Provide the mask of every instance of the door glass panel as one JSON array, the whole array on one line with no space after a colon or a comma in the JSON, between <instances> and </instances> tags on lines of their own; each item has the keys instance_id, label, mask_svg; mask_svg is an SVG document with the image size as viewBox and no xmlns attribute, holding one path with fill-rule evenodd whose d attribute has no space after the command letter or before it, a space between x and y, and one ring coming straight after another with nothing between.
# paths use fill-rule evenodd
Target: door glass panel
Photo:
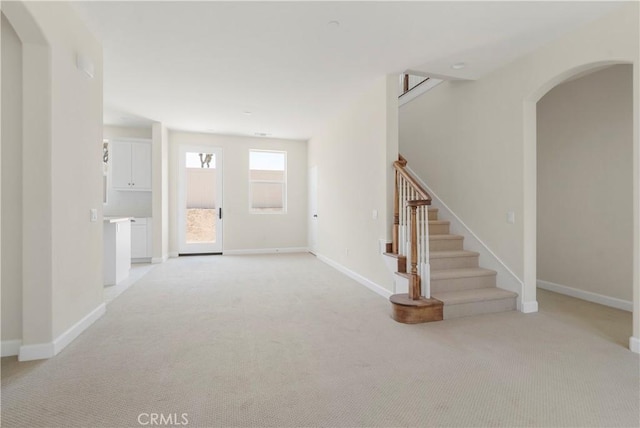
<instances>
[{"instance_id":1,"label":"door glass panel","mask_svg":"<svg viewBox=\"0 0 640 428\"><path fill-rule=\"evenodd\" d=\"M216 243L216 220L217 216L216 185L216 158L214 153L206 153L186 152L186 159L186 243Z\"/></svg>"}]
</instances>

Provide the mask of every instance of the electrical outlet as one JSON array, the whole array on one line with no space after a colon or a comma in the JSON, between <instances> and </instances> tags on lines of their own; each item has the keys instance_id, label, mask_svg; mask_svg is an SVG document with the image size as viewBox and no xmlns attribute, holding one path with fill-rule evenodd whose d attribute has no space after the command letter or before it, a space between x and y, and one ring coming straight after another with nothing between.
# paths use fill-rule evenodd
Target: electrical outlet
<instances>
[{"instance_id":1,"label":"electrical outlet","mask_svg":"<svg viewBox=\"0 0 640 428\"><path fill-rule=\"evenodd\" d=\"M515 224L515 213L516 212L510 211L508 212L507 213L507 222L511 224Z\"/></svg>"},{"instance_id":2,"label":"electrical outlet","mask_svg":"<svg viewBox=\"0 0 640 428\"><path fill-rule=\"evenodd\" d=\"M90 210L90 221L92 222L96 222L98 217L97 209L93 208L91 209Z\"/></svg>"}]
</instances>

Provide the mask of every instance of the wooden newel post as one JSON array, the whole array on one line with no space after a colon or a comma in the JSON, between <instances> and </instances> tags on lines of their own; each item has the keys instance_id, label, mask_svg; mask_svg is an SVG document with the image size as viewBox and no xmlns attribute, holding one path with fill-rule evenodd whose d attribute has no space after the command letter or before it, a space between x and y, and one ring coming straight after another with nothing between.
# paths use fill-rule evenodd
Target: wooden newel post
<instances>
[{"instance_id":1,"label":"wooden newel post","mask_svg":"<svg viewBox=\"0 0 640 428\"><path fill-rule=\"evenodd\" d=\"M417 300L421 298L420 279L418 275L417 264L417 223L416 216L417 206L413 204L410 204L410 212L411 232L410 230L411 238L411 275L409 287L409 297L413 300Z\"/></svg>"}]
</instances>

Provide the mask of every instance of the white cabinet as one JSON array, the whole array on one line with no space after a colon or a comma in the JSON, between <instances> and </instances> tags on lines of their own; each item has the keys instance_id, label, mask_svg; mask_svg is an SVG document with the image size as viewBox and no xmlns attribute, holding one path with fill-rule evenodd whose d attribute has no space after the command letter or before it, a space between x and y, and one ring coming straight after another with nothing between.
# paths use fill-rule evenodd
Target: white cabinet
<instances>
[{"instance_id":1,"label":"white cabinet","mask_svg":"<svg viewBox=\"0 0 640 428\"><path fill-rule=\"evenodd\" d=\"M152 257L152 225L151 218L133 218L131 224L131 258L133 262L145 262Z\"/></svg>"},{"instance_id":2,"label":"white cabinet","mask_svg":"<svg viewBox=\"0 0 640 428\"><path fill-rule=\"evenodd\" d=\"M150 191L152 186L151 163L151 143L148 141L137 141L115 140L111 142L112 182L114 190L146 191Z\"/></svg>"},{"instance_id":3,"label":"white cabinet","mask_svg":"<svg viewBox=\"0 0 640 428\"><path fill-rule=\"evenodd\" d=\"M120 282L129 276L131 261L131 224L129 218L105 218L104 223L104 236L103 240L104 260L104 285L113 285Z\"/></svg>"}]
</instances>

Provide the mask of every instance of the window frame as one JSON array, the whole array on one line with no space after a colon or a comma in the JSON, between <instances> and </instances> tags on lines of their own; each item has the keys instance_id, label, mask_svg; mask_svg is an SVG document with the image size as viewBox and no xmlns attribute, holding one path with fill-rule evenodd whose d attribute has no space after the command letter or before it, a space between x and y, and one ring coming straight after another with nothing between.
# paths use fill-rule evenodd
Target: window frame
<instances>
[{"instance_id":1,"label":"window frame","mask_svg":"<svg viewBox=\"0 0 640 428\"><path fill-rule=\"evenodd\" d=\"M288 199L287 194L288 188L287 184L288 178L288 160L287 151L283 150L265 149L249 149L248 164L248 206L250 214L269 215L269 214L278 215L287 214ZM280 154L284 155L284 168L282 181L278 180L254 180L251 176L252 169L251 168L251 152L256 152ZM262 209L253 207L253 183L281 183L282 187L282 209L278 211L266 211Z\"/></svg>"}]
</instances>

